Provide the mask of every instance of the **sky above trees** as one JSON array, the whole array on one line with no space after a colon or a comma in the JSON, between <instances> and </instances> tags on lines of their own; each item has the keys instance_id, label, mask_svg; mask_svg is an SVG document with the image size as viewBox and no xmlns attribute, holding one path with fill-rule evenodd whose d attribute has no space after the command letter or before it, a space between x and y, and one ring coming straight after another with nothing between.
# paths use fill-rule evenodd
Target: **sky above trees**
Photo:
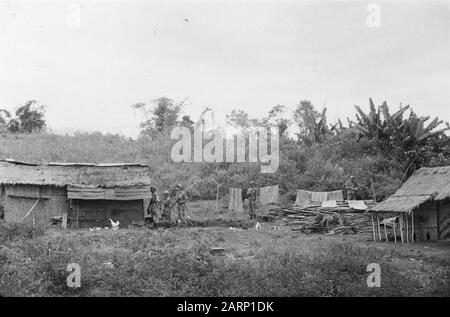
<instances>
[{"instance_id":1,"label":"sky above trees","mask_svg":"<svg viewBox=\"0 0 450 317\"><path fill-rule=\"evenodd\" d=\"M283 104L293 111L300 100L311 100L319 109L326 104L329 122L349 116L354 118L354 104L366 108L370 96L377 104L386 99L393 111L399 103L410 104L419 115L437 116L446 121L450 120L450 6L444 1L422 3L402 1L396 3L380 1L380 28L371 28L366 24L368 2L358 1L340 2L271 1L260 3L252 1L213 2L75 1L67 2L1 1L0 6L0 108L14 108L33 98L46 105L48 126L58 132L81 130L121 133L131 136L137 136L142 117L130 106L164 96L180 101L188 97L183 110L195 120L206 106L214 110L216 121L223 124L232 109L243 109L253 117L264 117L274 105ZM79 8L71 3L80 4L79 27L73 24L73 15Z\"/></svg>"}]
</instances>

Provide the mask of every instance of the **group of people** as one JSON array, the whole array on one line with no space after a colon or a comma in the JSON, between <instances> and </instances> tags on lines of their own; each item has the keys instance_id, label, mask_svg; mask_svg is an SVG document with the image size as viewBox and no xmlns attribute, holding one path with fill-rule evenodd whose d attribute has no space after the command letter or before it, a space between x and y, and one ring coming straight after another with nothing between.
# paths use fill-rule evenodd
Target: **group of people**
<instances>
[{"instance_id":1,"label":"group of people","mask_svg":"<svg viewBox=\"0 0 450 317\"><path fill-rule=\"evenodd\" d=\"M163 192L161 200L156 192L156 187L151 187L151 197L147 212L148 219L152 225L159 221L159 217L158 212L161 211L161 220L167 223L171 223L171 214L173 206L177 205L178 220L182 222L186 221L185 212L186 214L186 208L187 196L181 184L177 184L175 190L175 194L173 198L167 190ZM250 181L246 196L248 200L248 207L250 219L256 219L256 205L258 190L253 181ZM345 184L347 200L352 200L356 199L358 188L359 187L354 176L351 176L349 181Z\"/></svg>"},{"instance_id":2,"label":"group of people","mask_svg":"<svg viewBox=\"0 0 450 317\"><path fill-rule=\"evenodd\" d=\"M185 215L186 211L186 206L187 196L183 189L182 185L178 184L175 189L175 194L173 198L171 196L169 191L163 191L161 199L160 199L157 193L156 188L152 186L150 189L151 193L150 203L147 209L147 215L150 222L153 225L159 222L159 212L161 212L161 219L163 222L170 223L171 221L172 208L177 204L178 220L185 223L186 219Z\"/></svg>"}]
</instances>

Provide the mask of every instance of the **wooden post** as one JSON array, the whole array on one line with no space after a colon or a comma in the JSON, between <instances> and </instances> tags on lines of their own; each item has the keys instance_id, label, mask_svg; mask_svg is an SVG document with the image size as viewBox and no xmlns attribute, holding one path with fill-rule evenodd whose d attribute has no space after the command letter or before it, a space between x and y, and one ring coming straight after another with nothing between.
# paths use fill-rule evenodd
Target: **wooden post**
<instances>
[{"instance_id":1,"label":"wooden post","mask_svg":"<svg viewBox=\"0 0 450 317\"><path fill-rule=\"evenodd\" d=\"M79 228L79 221L78 217L79 213L79 200L77 200L77 207L76 216L76 220L77 228Z\"/></svg>"},{"instance_id":2,"label":"wooden post","mask_svg":"<svg viewBox=\"0 0 450 317\"><path fill-rule=\"evenodd\" d=\"M62 226L61 226L63 230L67 229L67 222L68 214L66 213L64 213L62 217Z\"/></svg>"},{"instance_id":3,"label":"wooden post","mask_svg":"<svg viewBox=\"0 0 450 317\"><path fill-rule=\"evenodd\" d=\"M375 226L374 219L373 215L371 215L372 225L373 233L373 237L375 243L376 241L376 237Z\"/></svg>"},{"instance_id":4,"label":"wooden post","mask_svg":"<svg viewBox=\"0 0 450 317\"><path fill-rule=\"evenodd\" d=\"M377 218L378 232L380 241L382 241L381 236L381 231L380 227L379 218L377 214Z\"/></svg>"},{"instance_id":5,"label":"wooden post","mask_svg":"<svg viewBox=\"0 0 450 317\"><path fill-rule=\"evenodd\" d=\"M218 207L219 195L219 191L220 185L217 181L217 185L216 200L216 211L218 211Z\"/></svg>"},{"instance_id":6,"label":"wooden post","mask_svg":"<svg viewBox=\"0 0 450 317\"><path fill-rule=\"evenodd\" d=\"M400 222L400 229L401 239L401 243L404 243L403 236L403 227L402 225L403 221L403 217L401 213L399 218Z\"/></svg>"},{"instance_id":7,"label":"wooden post","mask_svg":"<svg viewBox=\"0 0 450 317\"><path fill-rule=\"evenodd\" d=\"M408 223L408 213L405 214L406 224L406 240L408 244L409 242L409 233L408 226L409 228Z\"/></svg>"},{"instance_id":8,"label":"wooden post","mask_svg":"<svg viewBox=\"0 0 450 317\"><path fill-rule=\"evenodd\" d=\"M386 228L386 224L384 221L383 225L384 223L384 228L386 241L388 241L387 229Z\"/></svg>"},{"instance_id":9,"label":"wooden post","mask_svg":"<svg viewBox=\"0 0 450 317\"><path fill-rule=\"evenodd\" d=\"M395 218L397 217L394 217L393 227L394 235L394 243L398 242L397 241L396 238L396 225Z\"/></svg>"},{"instance_id":10,"label":"wooden post","mask_svg":"<svg viewBox=\"0 0 450 317\"><path fill-rule=\"evenodd\" d=\"M411 212L412 228L412 242L414 243L415 238L414 237L414 214L412 210Z\"/></svg>"}]
</instances>

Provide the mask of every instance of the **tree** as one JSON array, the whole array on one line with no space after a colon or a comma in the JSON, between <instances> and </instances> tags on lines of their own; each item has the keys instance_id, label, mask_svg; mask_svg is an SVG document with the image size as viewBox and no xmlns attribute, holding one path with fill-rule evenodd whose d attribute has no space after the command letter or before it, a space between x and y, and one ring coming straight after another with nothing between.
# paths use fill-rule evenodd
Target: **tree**
<instances>
[{"instance_id":1,"label":"tree","mask_svg":"<svg viewBox=\"0 0 450 317\"><path fill-rule=\"evenodd\" d=\"M268 116L269 122L272 122L272 124L279 128L279 133L280 137L286 137L287 135L287 131L292 122L291 120L287 119L284 117L286 113L287 109L286 106L278 104L279 105L274 106L269 112Z\"/></svg>"},{"instance_id":2,"label":"tree","mask_svg":"<svg viewBox=\"0 0 450 317\"><path fill-rule=\"evenodd\" d=\"M369 99L370 108L370 112L366 114L358 105L354 105L357 112L356 117L357 121L355 126L360 132L364 136L371 138L376 137L380 140L386 138L385 130L385 126L383 125L381 116L380 107L376 108L373 102L372 98Z\"/></svg>"},{"instance_id":3,"label":"tree","mask_svg":"<svg viewBox=\"0 0 450 317\"><path fill-rule=\"evenodd\" d=\"M297 132L298 140L308 145L315 143L320 143L324 141L331 132L327 125L326 116L326 108L323 109L321 113L315 110L313 105L310 101L302 100L298 105L294 112L294 120L297 124L299 129L299 134Z\"/></svg>"},{"instance_id":4,"label":"tree","mask_svg":"<svg viewBox=\"0 0 450 317\"><path fill-rule=\"evenodd\" d=\"M233 111L229 114L231 115L226 115L227 123L237 128L248 128L251 126L248 113L242 110L231 110Z\"/></svg>"},{"instance_id":5,"label":"tree","mask_svg":"<svg viewBox=\"0 0 450 317\"><path fill-rule=\"evenodd\" d=\"M138 103L132 106L134 108L142 111L146 117L146 120L140 124L141 130L141 134L152 137L164 131L167 131L178 124L178 120L184 101L179 103L175 103L172 99L165 97L161 97L152 101L150 106L145 103ZM183 119L187 120L188 118Z\"/></svg>"},{"instance_id":6,"label":"tree","mask_svg":"<svg viewBox=\"0 0 450 317\"><path fill-rule=\"evenodd\" d=\"M8 123L11 117L11 115L9 111L5 109L0 109L0 132L2 131L6 131L7 129Z\"/></svg>"},{"instance_id":7,"label":"tree","mask_svg":"<svg viewBox=\"0 0 450 317\"><path fill-rule=\"evenodd\" d=\"M181 120L181 125L187 127L192 128L194 124L194 121L192 121L189 115L184 115Z\"/></svg>"},{"instance_id":8,"label":"tree","mask_svg":"<svg viewBox=\"0 0 450 317\"><path fill-rule=\"evenodd\" d=\"M363 137L374 138L387 144L392 147L398 147L402 150L406 151L418 146L424 145L432 138L445 138L445 131L450 129L448 122L446 128L434 130L444 122L436 117L427 125L424 123L429 120L429 117L418 117L411 109L409 105L406 106L400 105L400 109L391 115L389 108L385 100L376 110L372 100L370 97L370 112L366 114L359 106L354 105L358 113L356 115L357 121L355 126ZM404 114L408 109L411 110L409 117L404 120Z\"/></svg>"},{"instance_id":9,"label":"tree","mask_svg":"<svg viewBox=\"0 0 450 317\"><path fill-rule=\"evenodd\" d=\"M446 122L446 127L436 130L435 129L444 122L436 117L427 125L424 123L429 120L430 116L422 117L418 117L412 110L409 117L409 118L403 122L403 138L402 140L404 148L408 148L410 146L424 144L430 139L434 137L445 137L445 131L450 130L449 122Z\"/></svg>"},{"instance_id":10,"label":"tree","mask_svg":"<svg viewBox=\"0 0 450 317\"><path fill-rule=\"evenodd\" d=\"M11 115L10 112L4 109L0 109L0 128L9 132L14 133L31 133L35 131L38 131L45 127L45 105L38 105L38 102L35 100L30 100L16 110L14 119Z\"/></svg>"}]
</instances>

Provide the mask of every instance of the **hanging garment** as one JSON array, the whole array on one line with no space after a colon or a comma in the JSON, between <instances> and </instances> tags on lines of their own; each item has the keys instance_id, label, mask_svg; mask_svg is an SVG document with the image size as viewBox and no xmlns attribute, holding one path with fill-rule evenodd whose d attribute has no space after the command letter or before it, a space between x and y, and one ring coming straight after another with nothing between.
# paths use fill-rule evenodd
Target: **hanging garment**
<instances>
[{"instance_id":1,"label":"hanging garment","mask_svg":"<svg viewBox=\"0 0 450 317\"><path fill-rule=\"evenodd\" d=\"M348 200L348 204L350 208L357 210L365 210L368 208L363 200Z\"/></svg>"},{"instance_id":2,"label":"hanging garment","mask_svg":"<svg viewBox=\"0 0 450 317\"><path fill-rule=\"evenodd\" d=\"M278 196L279 188L278 184L273 186L261 187L260 190L260 201L261 205L272 203L277 203L278 201Z\"/></svg>"},{"instance_id":3,"label":"hanging garment","mask_svg":"<svg viewBox=\"0 0 450 317\"><path fill-rule=\"evenodd\" d=\"M335 208L337 207L336 200L326 200L328 201L323 201L321 206L327 208Z\"/></svg>"},{"instance_id":4,"label":"hanging garment","mask_svg":"<svg viewBox=\"0 0 450 317\"><path fill-rule=\"evenodd\" d=\"M230 188L229 208L229 210L242 211L244 211L243 210L242 189L238 188Z\"/></svg>"},{"instance_id":5,"label":"hanging garment","mask_svg":"<svg viewBox=\"0 0 450 317\"><path fill-rule=\"evenodd\" d=\"M328 192L312 192L311 197L311 201L316 202L322 202L327 200L327 198Z\"/></svg>"},{"instance_id":6,"label":"hanging garment","mask_svg":"<svg viewBox=\"0 0 450 317\"><path fill-rule=\"evenodd\" d=\"M297 190L297 195L296 197L295 206L304 206L308 204L311 200L311 193L310 191L302 190Z\"/></svg>"},{"instance_id":7,"label":"hanging garment","mask_svg":"<svg viewBox=\"0 0 450 317\"><path fill-rule=\"evenodd\" d=\"M297 190L297 195L295 203L295 206L304 206L308 205L311 201L315 202L319 202L343 200L343 195L342 190L333 191L327 192L315 192L303 190Z\"/></svg>"},{"instance_id":8,"label":"hanging garment","mask_svg":"<svg viewBox=\"0 0 450 317\"><path fill-rule=\"evenodd\" d=\"M337 190L335 191L331 191L327 193L327 200L343 200L343 194L342 190Z\"/></svg>"}]
</instances>

